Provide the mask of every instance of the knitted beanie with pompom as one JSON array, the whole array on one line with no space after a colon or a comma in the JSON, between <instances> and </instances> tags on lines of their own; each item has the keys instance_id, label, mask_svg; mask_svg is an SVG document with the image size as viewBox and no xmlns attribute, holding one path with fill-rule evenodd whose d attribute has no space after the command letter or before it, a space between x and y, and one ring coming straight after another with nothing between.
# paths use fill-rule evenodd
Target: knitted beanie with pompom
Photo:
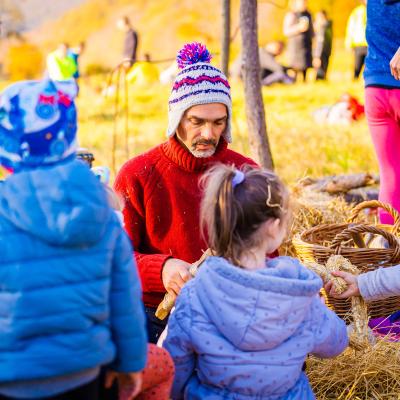
<instances>
[{"instance_id":1,"label":"knitted beanie with pompom","mask_svg":"<svg viewBox=\"0 0 400 400\"><path fill-rule=\"evenodd\" d=\"M178 52L177 59L178 66L181 70L177 76L174 83L169 100L169 121L167 134L168 138L174 135L185 111L195 105L215 103L222 103L227 107L228 117L227 126L223 136L227 143L232 142L231 131L232 105L230 90L230 86L226 77L220 70L210 64L211 56L206 47L200 43L195 42L187 44Z\"/></svg>"}]
</instances>

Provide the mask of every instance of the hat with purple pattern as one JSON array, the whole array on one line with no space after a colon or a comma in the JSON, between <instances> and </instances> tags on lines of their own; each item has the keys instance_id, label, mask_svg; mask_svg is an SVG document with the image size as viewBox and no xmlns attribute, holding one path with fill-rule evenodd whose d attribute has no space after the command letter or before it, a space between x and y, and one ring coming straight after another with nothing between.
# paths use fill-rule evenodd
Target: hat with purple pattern
<instances>
[{"instance_id":1,"label":"hat with purple pattern","mask_svg":"<svg viewBox=\"0 0 400 400\"><path fill-rule=\"evenodd\" d=\"M211 56L206 47L200 43L195 42L187 44L178 52L177 59L178 66L182 69L175 80L169 100L169 121L167 133L169 137L174 135L183 115L190 107L201 104L220 103L224 104L227 108L228 116L227 126L223 136L228 143L232 142L231 133L232 101L231 102L230 86L226 77L220 70L210 64Z\"/></svg>"},{"instance_id":2,"label":"hat with purple pattern","mask_svg":"<svg viewBox=\"0 0 400 400\"><path fill-rule=\"evenodd\" d=\"M75 153L77 146L76 136L77 126L77 117L74 102L77 92L77 88L74 80L60 81L42 80L44 81L24 81L13 84L4 90L0 95L0 165L15 171L28 168L33 168L43 165L53 164L66 158Z\"/></svg>"}]
</instances>

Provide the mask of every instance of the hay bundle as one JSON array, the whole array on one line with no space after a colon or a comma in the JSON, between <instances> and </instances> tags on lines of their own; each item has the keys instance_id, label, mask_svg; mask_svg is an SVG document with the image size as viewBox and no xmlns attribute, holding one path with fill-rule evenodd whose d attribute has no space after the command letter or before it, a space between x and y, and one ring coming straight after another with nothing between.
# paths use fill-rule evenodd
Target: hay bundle
<instances>
[{"instance_id":1,"label":"hay bundle","mask_svg":"<svg viewBox=\"0 0 400 400\"><path fill-rule=\"evenodd\" d=\"M155 314L160 320L164 320L168 316L175 304L176 298L175 294L170 293L166 293L162 301L159 305L157 309ZM190 266L189 271L190 275L194 278L197 273L198 269L205 260L208 257L212 255L212 251L208 248L202 255L200 259L195 262Z\"/></svg>"},{"instance_id":2,"label":"hay bundle","mask_svg":"<svg viewBox=\"0 0 400 400\"><path fill-rule=\"evenodd\" d=\"M352 302L352 309L354 324L354 328L350 338L350 346L344 353L333 359L321 359L311 356L307 362L307 373L315 394L318 400L367 400L371 399L378 400L398 400L400 391L400 342L390 342L389 338L379 339L372 338L368 330L368 318L366 305L361 297L353 297ZM357 274L358 270L346 259L339 255L330 256L326 266L313 263L305 265L319 274L324 281L329 279L333 270L342 270ZM346 289L344 281L336 277L334 283L338 292L342 292Z\"/></svg>"},{"instance_id":3,"label":"hay bundle","mask_svg":"<svg viewBox=\"0 0 400 400\"><path fill-rule=\"evenodd\" d=\"M368 347L361 351L357 351L350 348L334 359L319 359L315 357L310 357L307 362L307 373L317 399L324 400L398 400L400 392L400 343L389 342L384 339L378 339L375 344Z\"/></svg>"},{"instance_id":4,"label":"hay bundle","mask_svg":"<svg viewBox=\"0 0 400 400\"><path fill-rule=\"evenodd\" d=\"M282 245L280 249L280 254L297 257L296 252L292 243L292 237L320 224L326 224L345 223L350 218L352 207L346 203L344 199L340 197L332 197L325 193L321 193L297 187L293 191L291 201L293 212L292 222L289 231L287 239Z\"/></svg>"},{"instance_id":5,"label":"hay bundle","mask_svg":"<svg viewBox=\"0 0 400 400\"><path fill-rule=\"evenodd\" d=\"M305 266L319 275L325 284L330 280L332 280L335 291L339 294L343 293L347 288L347 283L342 278L333 276L331 273L334 271L344 271L356 275L360 274L358 268L351 264L349 260L340 255L332 255L327 261L326 265L321 265L317 263L308 262L304 264ZM351 297L351 309L353 324L353 328L350 337L350 346L356 349L361 350L369 346L368 318L367 306L364 300L359 296Z\"/></svg>"}]
</instances>

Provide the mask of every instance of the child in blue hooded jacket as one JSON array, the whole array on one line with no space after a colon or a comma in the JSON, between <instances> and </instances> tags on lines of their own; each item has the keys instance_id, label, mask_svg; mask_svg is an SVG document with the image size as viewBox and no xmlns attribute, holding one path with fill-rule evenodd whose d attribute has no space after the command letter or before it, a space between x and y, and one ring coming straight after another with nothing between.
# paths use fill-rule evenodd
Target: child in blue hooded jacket
<instances>
[{"instance_id":1,"label":"child in blue hooded jacket","mask_svg":"<svg viewBox=\"0 0 400 400\"><path fill-rule=\"evenodd\" d=\"M276 175L261 169L249 169L241 171L229 166L219 165L212 168L205 176L205 192L201 209L201 224L207 231L209 245L215 255L206 259L200 268L195 278L186 284L178 297L175 310L169 319L167 336L163 345L173 357L176 371L172 394L173 399L207 400L228 399L242 400L257 399L264 400L291 399L305 400L315 398L306 375L302 370L307 354L311 353L319 357L332 357L341 353L348 344L345 324L320 301L319 293L323 283L318 276L301 265L296 259L289 257L266 259L265 255L273 252L280 246L285 235L289 217L288 206L288 193Z\"/></svg>"},{"instance_id":2,"label":"child in blue hooded jacket","mask_svg":"<svg viewBox=\"0 0 400 400\"><path fill-rule=\"evenodd\" d=\"M13 172L0 185L0 399L77 399L94 400L98 398L98 378L100 367L106 364L114 371L110 378L119 377L120 393L128 400L140 390L141 374L146 362L147 344L139 278L134 264L130 242L123 230L117 216L109 206L103 185L84 163L75 159L77 125L74 101L76 86L73 82L27 81L12 85L0 95L0 165Z\"/></svg>"}]
</instances>

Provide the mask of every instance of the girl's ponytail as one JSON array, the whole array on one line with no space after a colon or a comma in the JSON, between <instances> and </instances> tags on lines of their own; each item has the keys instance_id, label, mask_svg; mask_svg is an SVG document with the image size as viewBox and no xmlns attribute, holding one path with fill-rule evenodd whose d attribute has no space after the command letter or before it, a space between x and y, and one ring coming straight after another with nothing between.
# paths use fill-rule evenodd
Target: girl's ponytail
<instances>
[{"instance_id":1,"label":"girl's ponytail","mask_svg":"<svg viewBox=\"0 0 400 400\"><path fill-rule=\"evenodd\" d=\"M203 236L215 255L223 257L229 260L235 265L239 265L239 258L243 250L256 244L257 238L253 234L262 223L271 218L282 218L286 214L288 197L286 189L275 174L265 170L248 167L241 171L232 166L218 164L205 173L201 179L200 184L204 191L200 213L200 226Z\"/></svg>"}]
</instances>

